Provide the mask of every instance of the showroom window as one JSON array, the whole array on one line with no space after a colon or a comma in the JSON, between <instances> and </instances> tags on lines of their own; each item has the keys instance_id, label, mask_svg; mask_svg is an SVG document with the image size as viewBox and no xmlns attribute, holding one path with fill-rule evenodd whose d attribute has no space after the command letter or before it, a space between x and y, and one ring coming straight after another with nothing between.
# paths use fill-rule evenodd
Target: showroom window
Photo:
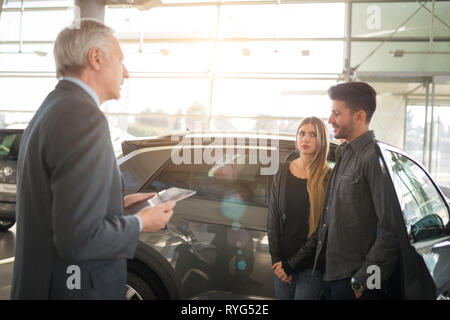
<instances>
[{"instance_id":1,"label":"showroom window","mask_svg":"<svg viewBox=\"0 0 450 320\"><path fill-rule=\"evenodd\" d=\"M3 5L0 18L0 83L2 98L0 105L0 127L25 127L49 92L57 85L53 55L53 43L60 29L70 24L73 19L73 1L66 1L23 1L22 7L22 1L3 1Z\"/></svg>"},{"instance_id":2,"label":"showroom window","mask_svg":"<svg viewBox=\"0 0 450 320\"><path fill-rule=\"evenodd\" d=\"M113 27L124 51L124 62L130 73L130 78L124 83L120 100L106 102L101 106L111 126L135 136L153 136L175 131L212 129L245 131L272 130L293 133L298 123L306 116L315 115L327 121L331 104L326 92L330 86L351 77L368 75L365 81L381 81L378 72L399 72L449 72L448 55L442 54L428 55L432 2L402 1L355 1L352 5L350 49L350 70L345 63L346 41L346 1L274 1L244 0L240 1L168 0L148 10L140 10L127 5L108 5L105 10L105 23ZM0 128L18 124L25 126L48 93L56 84L53 54L53 42L59 30L70 24L74 16L73 0L4 0L0 18L0 85L2 89L2 100L0 104ZM435 4L434 36L433 51L449 51L450 2L438 0ZM445 154L436 154L431 172L441 172L447 158ZM408 146L419 159L422 155L407 140ZM409 87L395 94L408 96L411 92ZM393 92L389 82L380 94ZM408 140L409 133L401 131Z\"/></svg>"},{"instance_id":3,"label":"showroom window","mask_svg":"<svg viewBox=\"0 0 450 320\"><path fill-rule=\"evenodd\" d=\"M176 1L165 4L146 10L117 5L106 7L105 23L113 27L124 51L124 62L130 73L130 78L123 84L121 100L103 103L102 109L106 114L110 125L137 136L152 136L185 129L252 130L279 128L293 133L299 120L308 115L315 115L327 119L329 106L326 90L338 80L343 67L345 3L268 3L260 4L245 2L229 4L225 2L217 5L199 2L194 5ZM0 82L3 97L0 106L0 123L3 127L19 123L26 125L45 97L56 84L52 51L57 32L73 20L73 1L22 1L4 1L0 19Z\"/></svg>"},{"instance_id":4,"label":"showroom window","mask_svg":"<svg viewBox=\"0 0 450 320\"><path fill-rule=\"evenodd\" d=\"M414 158L427 168L441 187L450 189L450 173L448 169L450 166L450 127L447 121L450 117L450 106L441 104L434 107L432 111L430 107L427 108L422 105L408 105L406 110L405 137L405 150L412 154ZM430 151L430 142L431 144L431 154Z\"/></svg>"}]
</instances>

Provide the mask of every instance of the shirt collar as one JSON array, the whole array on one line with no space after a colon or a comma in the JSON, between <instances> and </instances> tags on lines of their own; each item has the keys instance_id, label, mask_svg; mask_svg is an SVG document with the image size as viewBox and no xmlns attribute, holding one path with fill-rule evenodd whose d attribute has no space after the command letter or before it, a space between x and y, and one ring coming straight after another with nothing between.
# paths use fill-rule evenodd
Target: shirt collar
<instances>
[{"instance_id":1,"label":"shirt collar","mask_svg":"<svg viewBox=\"0 0 450 320\"><path fill-rule=\"evenodd\" d=\"M355 139L350 143L349 144L355 152L355 153L360 154L367 143L374 140L375 138L374 132L371 130L370 130Z\"/></svg>"},{"instance_id":2,"label":"shirt collar","mask_svg":"<svg viewBox=\"0 0 450 320\"><path fill-rule=\"evenodd\" d=\"M342 156L343 152L347 149L352 148L355 153L360 154L364 146L370 141L374 140L375 138L374 131L370 130L355 139L351 142L350 143L346 142L343 143L337 147L335 152L336 158L336 160Z\"/></svg>"},{"instance_id":3,"label":"shirt collar","mask_svg":"<svg viewBox=\"0 0 450 320\"><path fill-rule=\"evenodd\" d=\"M78 85L88 93L96 103L97 106L100 106L100 102L98 96L95 91L84 82L81 80L77 78L73 77L63 77L62 81L63 80L65 80L70 81Z\"/></svg>"}]
</instances>

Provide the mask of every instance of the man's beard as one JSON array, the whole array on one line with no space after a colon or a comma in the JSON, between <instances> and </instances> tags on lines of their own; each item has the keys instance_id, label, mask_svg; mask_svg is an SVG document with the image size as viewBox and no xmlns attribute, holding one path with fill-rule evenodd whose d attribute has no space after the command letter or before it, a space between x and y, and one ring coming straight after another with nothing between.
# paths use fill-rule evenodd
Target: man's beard
<instances>
[{"instance_id":1,"label":"man's beard","mask_svg":"<svg viewBox=\"0 0 450 320\"><path fill-rule=\"evenodd\" d=\"M354 128L353 123L350 123L344 126L336 126L336 125L334 126L340 130L333 136L337 139L347 139L350 135Z\"/></svg>"}]
</instances>

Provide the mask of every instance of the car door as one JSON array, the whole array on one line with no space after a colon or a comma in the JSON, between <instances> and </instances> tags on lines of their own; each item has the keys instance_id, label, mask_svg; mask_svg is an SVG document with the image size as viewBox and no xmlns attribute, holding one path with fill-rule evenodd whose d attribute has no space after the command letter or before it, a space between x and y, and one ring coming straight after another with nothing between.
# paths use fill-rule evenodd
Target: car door
<instances>
[{"instance_id":1,"label":"car door","mask_svg":"<svg viewBox=\"0 0 450 320\"><path fill-rule=\"evenodd\" d=\"M170 260L181 282L187 298L229 298L274 297L273 276L266 232L268 189L272 176L262 174L262 167L258 161L252 161L248 149L233 154L233 158L223 163L215 163L209 164L204 161L176 164L171 161L150 180L141 192L156 192L173 186L195 190L195 195L178 203L168 228L170 235L164 238L164 248L159 247L159 251Z\"/></svg>"},{"instance_id":2,"label":"car door","mask_svg":"<svg viewBox=\"0 0 450 320\"><path fill-rule=\"evenodd\" d=\"M0 231L7 231L15 222L15 213L16 191L16 176L18 156L20 142L23 130L2 129L4 130L0 130Z\"/></svg>"},{"instance_id":3,"label":"car door","mask_svg":"<svg viewBox=\"0 0 450 320\"><path fill-rule=\"evenodd\" d=\"M384 153L394 185L399 200L408 234L411 242L418 252L422 256L435 283L439 298L448 298L450 286L450 244L449 221L449 210L448 205L436 185L425 170L414 161L400 151L385 149Z\"/></svg>"}]
</instances>

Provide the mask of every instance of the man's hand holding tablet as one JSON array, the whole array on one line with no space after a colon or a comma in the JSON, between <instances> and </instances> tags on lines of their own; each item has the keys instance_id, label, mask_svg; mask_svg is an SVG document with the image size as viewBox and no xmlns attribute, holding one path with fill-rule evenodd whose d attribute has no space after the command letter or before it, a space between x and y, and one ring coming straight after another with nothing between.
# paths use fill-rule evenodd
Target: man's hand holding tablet
<instances>
[{"instance_id":1,"label":"man's hand holding tablet","mask_svg":"<svg viewBox=\"0 0 450 320\"><path fill-rule=\"evenodd\" d=\"M173 214L173 208L177 201L187 198L196 193L196 191L178 188L169 188L171 189L163 190L158 193L141 193L129 195L124 198L124 202L125 214L136 214L141 219L142 225L142 232L154 232L163 229Z\"/></svg>"},{"instance_id":2,"label":"man's hand holding tablet","mask_svg":"<svg viewBox=\"0 0 450 320\"><path fill-rule=\"evenodd\" d=\"M173 209L176 204L176 201L170 201L160 205L152 207L148 206L138 212L137 215L142 221L142 232L155 232L165 228L165 227L173 214Z\"/></svg>"},{"instance_id":3,"label":"man's hand holding tablet","mask_svg":"<svg viewBox=\"0 0 450 320\"><path fill-rule=\"evenodd\" d=\"M148 199L156 195L156 193L137 193L135 194L131 194L124 197L124 208L126 209L130 207L132 205L137 203Z\"/></svg>"}]
</instances>

